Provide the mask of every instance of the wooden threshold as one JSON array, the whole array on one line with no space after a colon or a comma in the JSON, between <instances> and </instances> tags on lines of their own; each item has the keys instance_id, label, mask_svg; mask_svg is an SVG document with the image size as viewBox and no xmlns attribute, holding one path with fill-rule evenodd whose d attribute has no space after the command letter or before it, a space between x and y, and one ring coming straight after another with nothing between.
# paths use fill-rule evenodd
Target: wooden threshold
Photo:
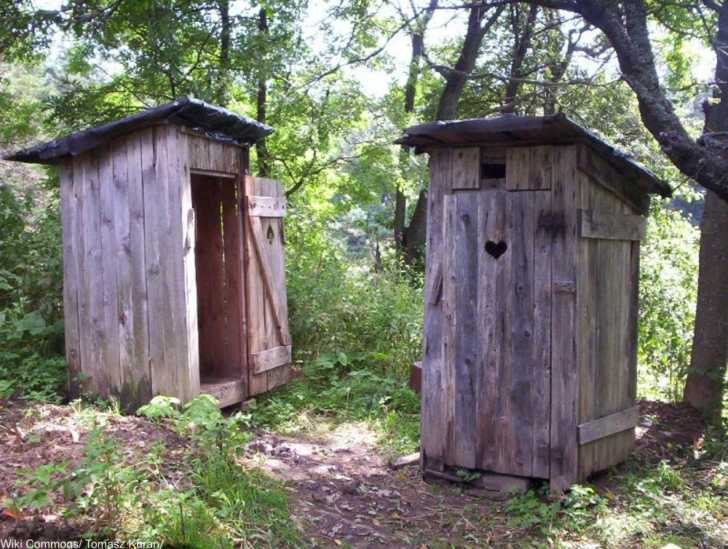
<instances>
[{"instance_id":1,"label":"wooden threshold","mask_svg":"<svg viewBox=\"0 0 728 549\"><path fill-rule=\"evenodd\" d=\"M219 402L219 407L223 408L234 404L243 402L244 399L243 380L234 378L212 378L208 379L202 379L200 385L200 394L208 394L216 398Z\"/></svg>"}]
</instances>

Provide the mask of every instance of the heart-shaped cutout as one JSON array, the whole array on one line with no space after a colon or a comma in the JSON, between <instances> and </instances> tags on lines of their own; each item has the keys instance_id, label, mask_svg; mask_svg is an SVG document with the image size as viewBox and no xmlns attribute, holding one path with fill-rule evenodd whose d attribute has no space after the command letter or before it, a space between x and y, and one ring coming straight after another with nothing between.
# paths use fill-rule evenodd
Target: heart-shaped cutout
<instances>
[{"instance_id":1,"label":"heart-shaped cutout","mask_svg":"<svg viewBox=\"0 0 728 549\"><path fill-rule=\"evenodd\" d=\"M488 240L485 245L485 251L496 260L507 251L507 244L503 241L496 242Z\"/></svg>"}]
</instances>

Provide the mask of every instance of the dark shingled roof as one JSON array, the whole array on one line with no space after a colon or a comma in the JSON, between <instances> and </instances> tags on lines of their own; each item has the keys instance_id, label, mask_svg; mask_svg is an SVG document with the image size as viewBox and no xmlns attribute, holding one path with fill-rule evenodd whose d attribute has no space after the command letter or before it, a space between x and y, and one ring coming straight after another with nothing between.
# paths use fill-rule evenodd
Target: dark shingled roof
<instances>
[{"instance_id":1,"label":"dark shingled roof","mask_svg":"<svg viewBox=\"0 0 728 549\"><path fill-rule=\"evenodd\" d=\"M672 190L668 184L661 180L652 172L634 160L628 155L602 139L562 113L540 117L525 117L509 115L488 118L433 122L406 128L405 135L395 142L415 149L418 153L430 147L455 145L482 144L527 145L584 143L609 162L626 177L634 181L646 192L658 194L667 197L671 196Z\"/></svg>"},{"instance_id":2,"label":"dark shingled roof","mask_svg":"<svg viewBox=\"0 0 728 549\"><path fill-rule=\"evenodd\" d=\"M103 125L84 130L50 142L34 146L8 155L4 159L25 162L51 164L59 162L63 157L81 154L97 147L121 135L161 122L169 122L200 131L215 139L240 144L253 144L273 132L273 128L223 108L211 105L203 101L189 97L143 111L129 117Z\"/></svg>"}]
</instances>

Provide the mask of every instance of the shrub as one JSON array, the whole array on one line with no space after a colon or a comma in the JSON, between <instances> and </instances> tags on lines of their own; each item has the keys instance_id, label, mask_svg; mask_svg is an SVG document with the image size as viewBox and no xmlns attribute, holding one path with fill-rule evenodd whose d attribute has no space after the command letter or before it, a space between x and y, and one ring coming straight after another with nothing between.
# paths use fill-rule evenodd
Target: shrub
<instances>
[{"instance_id":1,"label":"shrub","mask_svg":"<svg viewBox=\"0 0 728 549\"><path fill-rule=\"evenodd\" d=\"M690 360L697 289L699 232L680 213L662 208L656 208L650 216L647 235L642 247L640 287L640 312L639 357L640 390L643 396L665 398L675 401L680 400L687 370Z\"/></svg>"}]
</instances>

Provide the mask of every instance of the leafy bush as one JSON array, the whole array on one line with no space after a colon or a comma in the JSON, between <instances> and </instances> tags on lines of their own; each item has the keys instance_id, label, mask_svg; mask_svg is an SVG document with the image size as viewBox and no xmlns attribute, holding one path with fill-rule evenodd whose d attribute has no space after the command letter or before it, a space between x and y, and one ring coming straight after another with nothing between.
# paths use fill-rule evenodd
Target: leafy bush
<instances>
[{"instance_id":1,"label":"leafy bush","mask_svg":"<svg viewBox=\"0 0 728 549\"><path fill-rule=\"evenodd\" d=\"M16 394L24 398L58 402L66 376L66 365L62 356L63 346L62 303L62 266L57 196L55 192L48 192L47 202L40 207L29 193L21 194L5 185L0 185L0 256L3 262L0 266L0 398Z\"/></svg>"},{"instance_id":2,"label":"leafy bush","mask_svg":"<svg viewBox=\"0 0 728 549\"><path fill-rule=\"evenodd\" d=\"M656 208L650 216L647 235L642 247L640 287L640 313L639 358L640 390L646 397L667 398L674 401L680 400L687 370L690 360L697 290L699 231L688 222L680 213L662 208Z\"/></svg>"}]
</instances>

